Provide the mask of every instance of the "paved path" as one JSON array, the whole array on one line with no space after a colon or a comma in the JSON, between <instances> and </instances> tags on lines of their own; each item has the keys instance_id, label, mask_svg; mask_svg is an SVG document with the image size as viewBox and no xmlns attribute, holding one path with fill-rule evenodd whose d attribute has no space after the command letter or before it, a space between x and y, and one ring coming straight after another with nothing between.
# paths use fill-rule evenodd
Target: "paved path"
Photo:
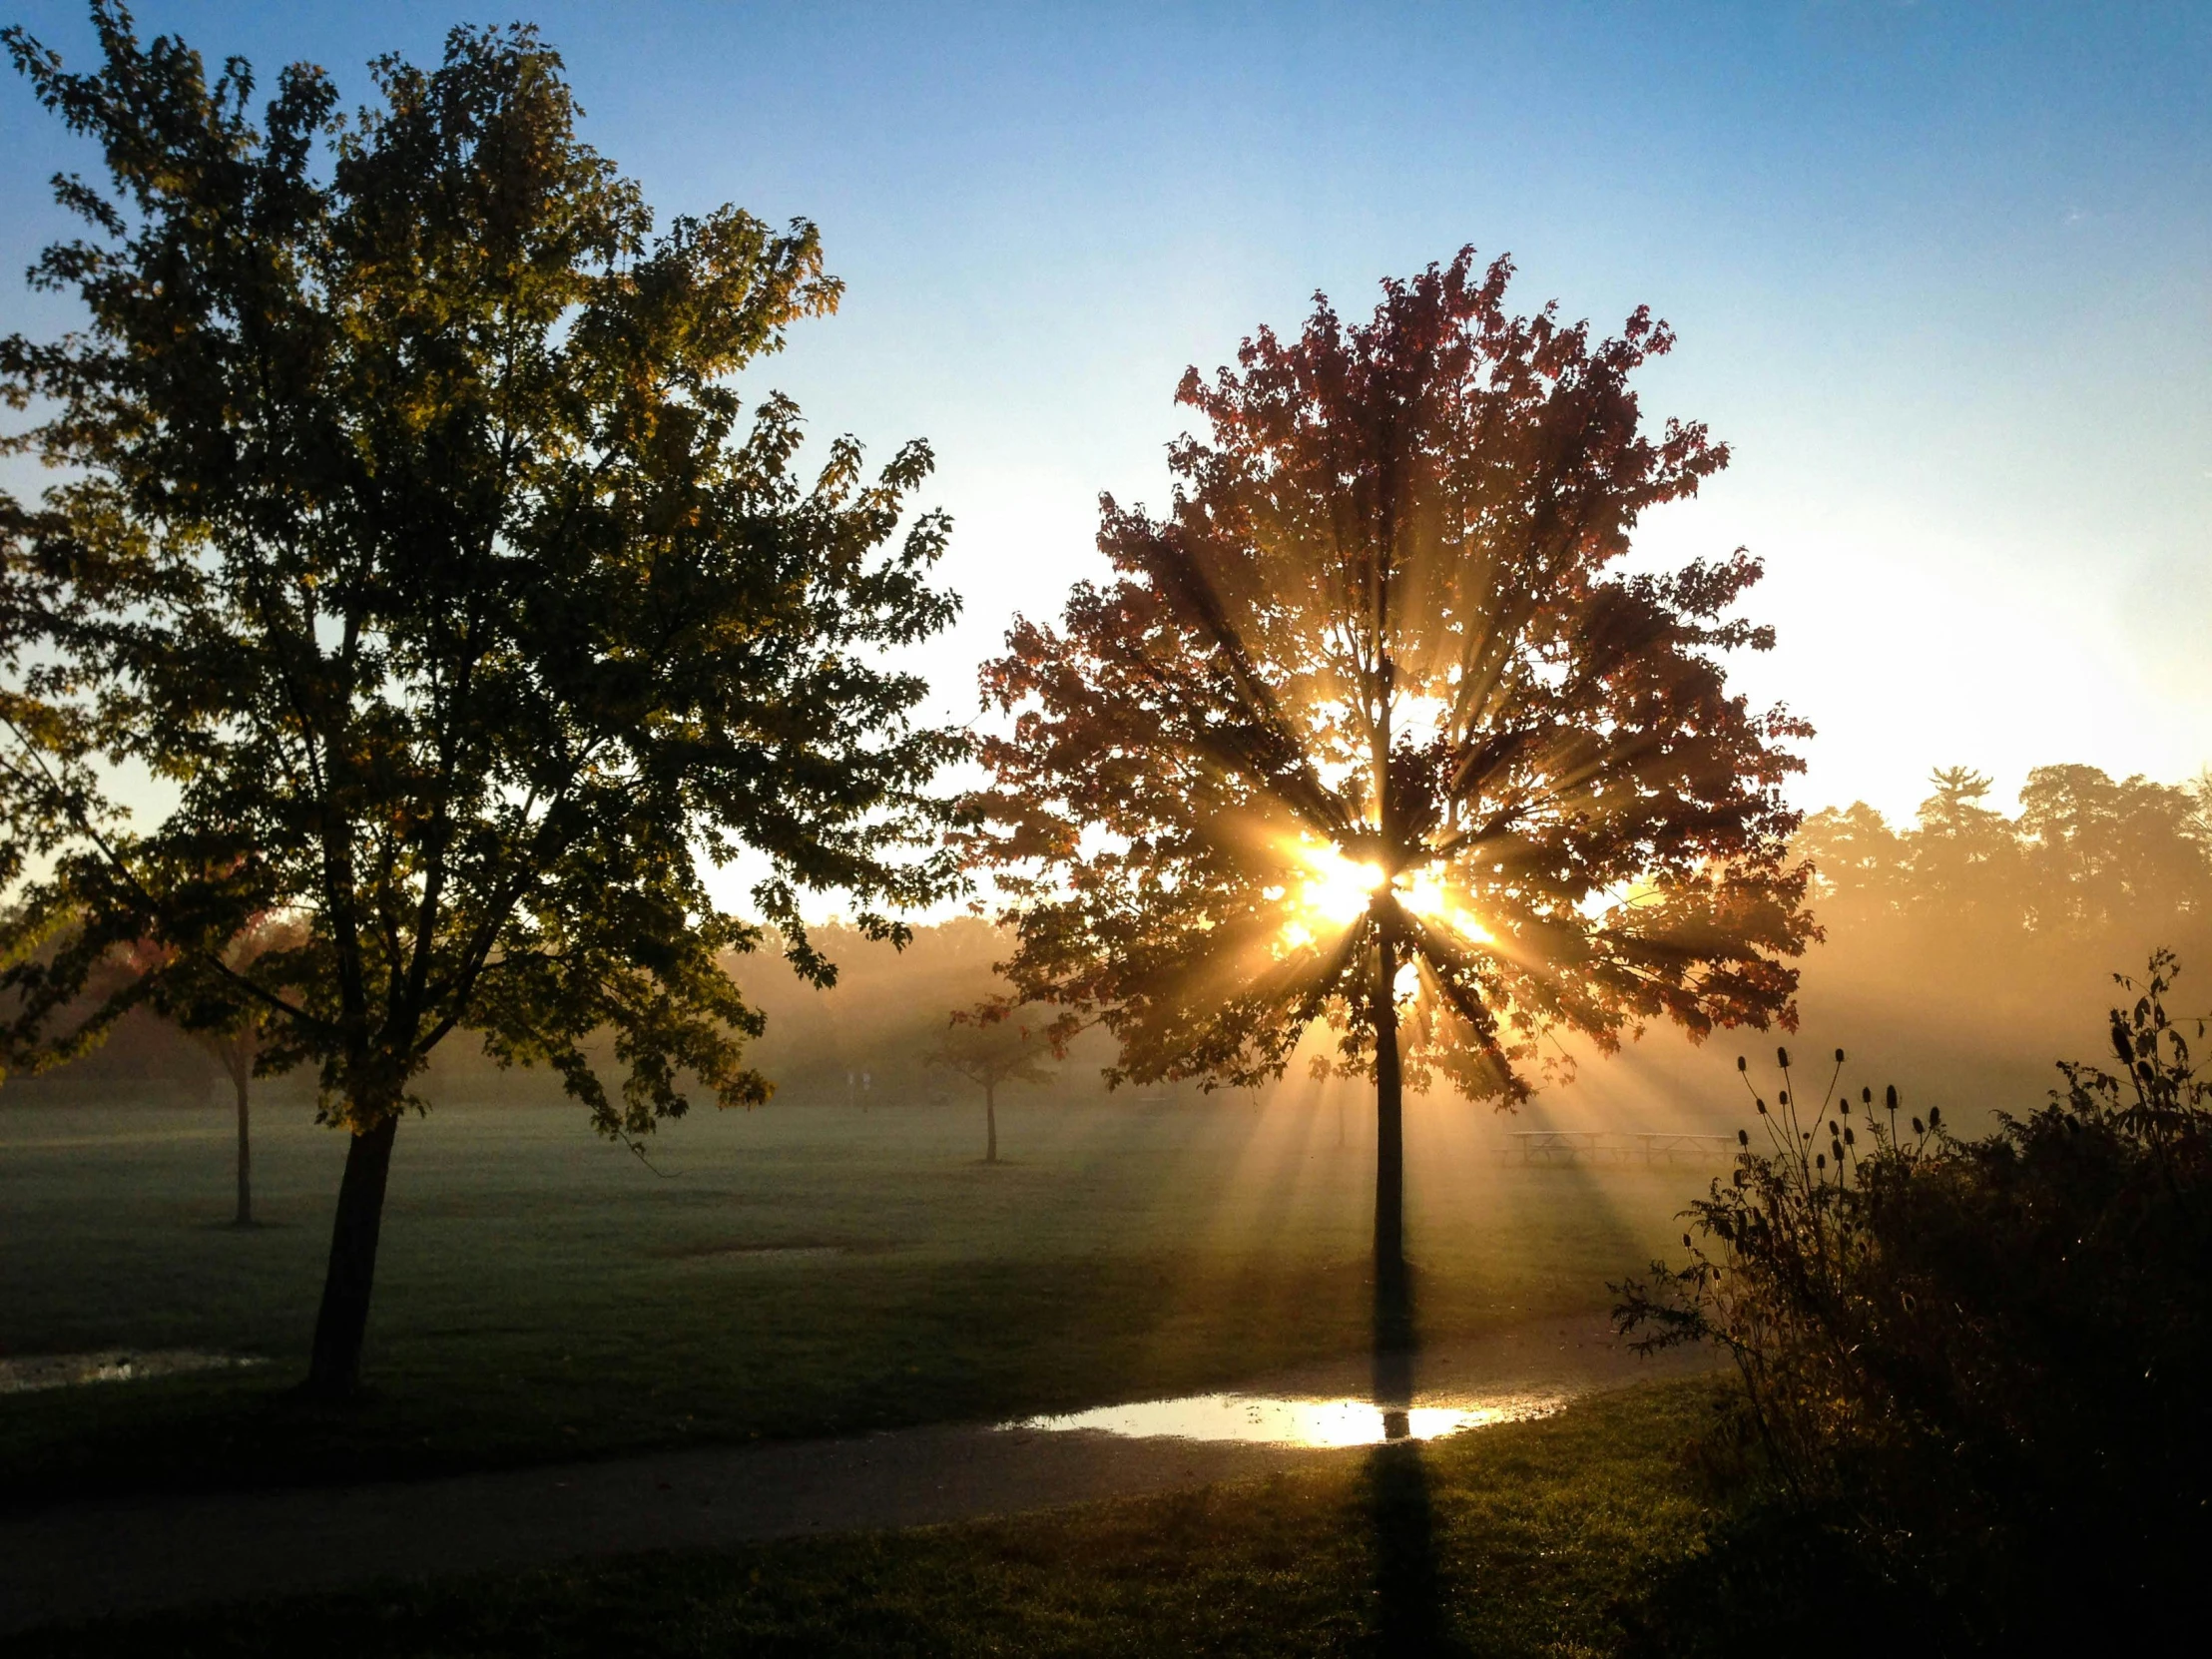
<instances>
[{"instance_id":1,"label":"paved path","mask_svg":"<svg viewBox=\"0 0 2212 1659\"><path fill-rule=\"evenodd\" d=\"M965 1425L922 1427L833 1440L703 1448L497 1473L341 1487L117 1499L69 1504L0 1519L0 1631L112 1613L342 1587L386 1576L421 1576L665 1548L730 1546L747 1540L936 1523L1179 1488L1313 1464L1357 1452ZM1697 1357L1656 1367L1615 1348L1599 1321L1550 1322L1421 1355L1414 1382L1421 1402L1549 1393L1560 1398L1697 1367ZM1365 1393L1371 1366L1348 1360L1266 1379L1239 1391L1302 1394Z\"/></svg>"}]
</instances>

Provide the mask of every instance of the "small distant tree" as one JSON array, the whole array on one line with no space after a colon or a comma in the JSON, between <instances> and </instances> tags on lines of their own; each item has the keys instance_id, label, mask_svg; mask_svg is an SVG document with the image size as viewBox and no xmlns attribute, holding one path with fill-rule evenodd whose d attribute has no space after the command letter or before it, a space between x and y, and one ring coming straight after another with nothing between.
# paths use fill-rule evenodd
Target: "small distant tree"
<instances>
[{"instance_id":1,"label":"small distant tree","mask_svg":"<svg viewBox=\"0 0 2212 1659\"><path fill-rule=\"evenodd\" d=\"M1192 1077L1239 1086L1278 1076L1313 1021L1335 1026L1340 1070L1374 1077L1379 1121L1375 1238L1380 1284L1402 1274L1402 1082L1440 1074L1468 1096L1511 1104L1527 1095L1539 1038L1564 1028L1608 1050L1648 1019L1671 1019L1699 1037L1718 1025L1794 1021L1795 956L1811 934L1781 784L1802 765L1782 746L1810 730L1785 712L1756 713L1726 685L1724 654L1771 645L1771 632L1729 614L1761 568L1744 554L1663 574L1619 569L1641 515L1694 492L1728 457L1697 424L1646 432L1629 377L1673 337L1641 309L1616 339L1504 309L1509 263L1477 272L1470 251L1407 281L1388 281L1371 323L1348 327L1323 300L1296 340L1261 331L1212 383L1189 371L1178 395L1211 429L1170 447L1176 493L1163 519L1104 500L1099 540L1115 578L1075 588L1060 628L1019 620L982 686L1011 725L982 746L996 784L977 804L972 855L998 871L1016 947L1003 969L1020 998L1057 1006L1061 1033L1096 1019L1120 1041L1110 1081Z\"/></svg>"},{"instance_id":2,"label":"small distant tree","mask_svg":"<svg viewBox=\"0 0 2212 1659\"><path fill-rule=\"evenodd\" d=\"M145 983L161 995L161 1011L218 1064L233 1086L236 1112L236 1210L233 1225L242 1229L254 1227L252 1186L251 1091L263 1057L267 1010L258 1004L242 1002L231 990L231 974L251 974L260 959L274 951L298 949L305 941L305 931L296 922L273 916L256 916L222 954L223 972L195 977L175 971L176 963L160 964L170 971L145 974Z\"/></svg>"},{"instance_id":3,"label":"small distant tree","mask_svg":"<svg viewBox=\"0 0 2212 1659\"><path fill-rule=\"evenodd\" d=\"M948 888L932 776L963 744L910 718L926 688L884 660L947 624L956 602L927 583L947 522L906 510L931 456L911 444L871 481L851 439L832 441L812 484L799 478L800 413L774 394L749 415L730 379L839 297L809 223L779 232L730 207L656 231L638 188L581 141L559 58L528 29L453 31L437 69L379 60L376 102L345 121L320 70L289 67L257 113L251 69L234 60L211 85L198 54L166 36L142 45L120 4L93 6L104 62L79 74L18 28L0 36L40 102L99 147L111 189L65 176L56 194L90 231L43 254L33 280L82 302L85 326L56 341L0 340L0 396L38 420L6 443L63 475L38 507L0 510L0 873L17 884L1 975L11 1059L79 1049L139 1002L190 998L196 1029L254 1031L259 1068L314 1067L323 1117L349 1136L307 1384L331 1395L357 1386L392 1139L433 1049L465 1028L500 1062L549 1063L605 1134L633 1136L686 1109L694 1085L728 1106L766 1097L744 1045L763 1025L718 958L762 937L710 895L701 866L751 850L763 875L752 894L800 975L831 980L797 913L803 890L851 893L871 936L901 937L894 913ZM160 946L159 964L74 1017L94 969L142 939ZM228 954L252 917L297 916L300 938L242 962ZM152 774L169 798L141 824L115 798L117 766ZM605 1031L628 1077L612 1095L582 1045Z\"/></svg>"},{"instance_id":4,"label":"small distant tree","mask_svg":"<svg viewBox=\"0 0 2212 1659\"><path fill-rule=\"evenodd\" d=\"M986 1164L999 1162L995 1107L996 1089L1008 1083L1042 1083L1050 1080L1049 1049L1041 1031L1018 1018L1019 1011L990 1005L980 1010L954 1012L942 1037L926 1057L928 1063L951 1071L983 1089L986 1107Z\"/></svg>"}]
</instances>

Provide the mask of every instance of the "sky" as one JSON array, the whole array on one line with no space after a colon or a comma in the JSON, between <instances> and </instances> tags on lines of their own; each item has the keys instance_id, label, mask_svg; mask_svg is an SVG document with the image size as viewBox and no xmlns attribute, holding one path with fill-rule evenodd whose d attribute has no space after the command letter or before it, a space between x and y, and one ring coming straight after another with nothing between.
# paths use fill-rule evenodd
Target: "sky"
<instances>
[{"instance_id":1,"label":"sky","mask_svg":"<svg viewBox=\"0 0 2212 1659\"><path fill-rule=\"evenodd\" d=\"M596 145L668 216L733 203L771 221L812 218L848 292L840 315L805 325L745 383L797 396L818 433L853 432L878 456L925 435L940 463L922 498L956 520L944 577L967 601L962 625L925 655L941 711L968 718L975 670L1017 610L1043 616L1103 564L1093 545L1099 495L1163 504L1166 443L1188 424L1171 395L1186 363L1212 369L1258 324L1296 329L1318 288L1350 315L1371 307L1377 281L1474 247L1515 257L1518 309L1549 301L1609 332L1639 302L1673 323L1679 347L1642 377L1647 414L1705 419L1736 457L1699 498L1646 520L1637 557L1671 563L1748 546L1769 571L1747 609L1779 630L1778 649L1734 670L1756 703L1786 702L1818 728L1793 795L1807 809L1859 799L1909 818L1932 767L1967 763L1995 776L2001 805L2033 765L2075 761L2179 783L2212 759L2212 6L1960 6L1883 2L1740 5L926 6L533 5L523 12L564 55ZM142 3L141 32L177 31L209 56L321 63L355 103L380 52L434 61L446 28L519 13L387 0L382 5ZM0 95L0 327L52 333L67 313L14 279L62 225L45 180L93 161L10 77ZM15 0L0 12L88 68L91 36L81 5Z\"/></svg>"}]
</instances>

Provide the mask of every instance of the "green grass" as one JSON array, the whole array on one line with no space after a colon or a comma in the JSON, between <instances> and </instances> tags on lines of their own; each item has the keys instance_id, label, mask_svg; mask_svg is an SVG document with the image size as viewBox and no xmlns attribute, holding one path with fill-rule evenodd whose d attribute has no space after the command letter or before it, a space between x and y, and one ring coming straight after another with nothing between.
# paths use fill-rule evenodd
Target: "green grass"
<instances>
[{"instance_id":1,"label":"green grass","mask_svg":"<svg viewBox=\"0 0 2212 1659\"><path fill-rule=\"evenodd\" d=\"M734 1552L642 1556L518 1574L498 1574L31 1635L16 1650L27 1657L154 1652L175 1656L623 1655L1196 1654L1329 1655L1362 1653L1598 1654L1619 1649L1625 1614L1698 1554L1714 1518L1675 1453L1711 1414L1712 1383L1645 1386L1584 1403L1553 1419L1349 1455L1325 1468L1267 1480L987 1523L752 1547Z\"/></svg>"},{"instance_id":2,"label":"green grass","mask_svg":"<svg viewBox=\"0 0 2212 1659\"><path fill-rule=\"evenodd\" d=\"M979 1109L791 1107L687 1119L652 1142L660 1176L589 1133L572 1107L446 1106L400 1129L369 1341L370 1397L342 1413L306 1408L284 1394L303 1367L343 1145L296 1105L264 1107L257 1147L259 1231L229 1231L229 1140L221 1110L0 1104L0 1356L125 1347L194 1347L269 1357L265 1370L0 1397L0 1489L19 1502L104 1489L327 1479L422 1472L668 1445L1010 1415L1233 1383L1287 1363L1357 1351L1366 1334L1372 1152L1357 1105L1341 1150L1334 1104L1296 1086L1261 1108L1240 1097L1057 1105L1043 1097L1001 1109L1005 1167L981 1167ZM1667 1243L1700 1172L1500 1169L1500 1122L1483 1109L1439 1102L1409 1113L1411 1226L1430 1341L1606 1304L1605 1286ZM840 1245L841 1255L760 1258L748 1247Z\"/></svg>"}]
</instances>

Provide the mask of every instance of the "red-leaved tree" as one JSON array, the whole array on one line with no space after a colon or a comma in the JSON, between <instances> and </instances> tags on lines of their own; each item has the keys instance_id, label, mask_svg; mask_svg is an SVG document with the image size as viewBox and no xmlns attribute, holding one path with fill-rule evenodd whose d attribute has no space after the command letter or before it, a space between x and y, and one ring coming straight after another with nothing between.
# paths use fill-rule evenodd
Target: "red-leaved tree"
<instances>
[{"instance_id":1,"label":"red-leaved tree","mask_svg":"<svg viewBox=\"0 0 2212 1659\"><path fill-rule=\"evenodd\" d=\"M1773 639L1732 612L1761 567L1743 553L1664 574L1621 568L1646 510L1691 495L1728 457L1697 423L1647 431L1629 378L1673 336L1640 308L1616 338L1503 308L1510 263L1475 269L1471 250L1406 281L1387 281L1372 322L1348 327L1323 299L1297 339L1262 330L1212 382L1189 371L1178 394L1208 428L1171 446L1175 493L1164 518L1103 501L1100 541L1115 577L1075 587L1058 627L1018 620L982 688L1008 722L982 749L996 782L976 801L968 853L996 871L1016 945L1004 969L1018 999L1057 1004L1060 1033L1101 1022L1121 1045L1109 1081L1190 1078L1241 1086L1279 1075L1316 1020L1334 1028L1338 1068L1375 1078L1380 1116L1376 1234L1379 1287L1403 1277L1401 1086L1440 1075L1470 1098L1520 1101L1543 1035L1572 1030L1605 1052L1655 1018L1702 1035L1717 1025L1794 1023L1795 957L1812 934L1781 784L1803 765L1782 746L1811 732L1783 709L1756 712L1726 685L1723 656Z\"/></svg>"}]
</instances>

